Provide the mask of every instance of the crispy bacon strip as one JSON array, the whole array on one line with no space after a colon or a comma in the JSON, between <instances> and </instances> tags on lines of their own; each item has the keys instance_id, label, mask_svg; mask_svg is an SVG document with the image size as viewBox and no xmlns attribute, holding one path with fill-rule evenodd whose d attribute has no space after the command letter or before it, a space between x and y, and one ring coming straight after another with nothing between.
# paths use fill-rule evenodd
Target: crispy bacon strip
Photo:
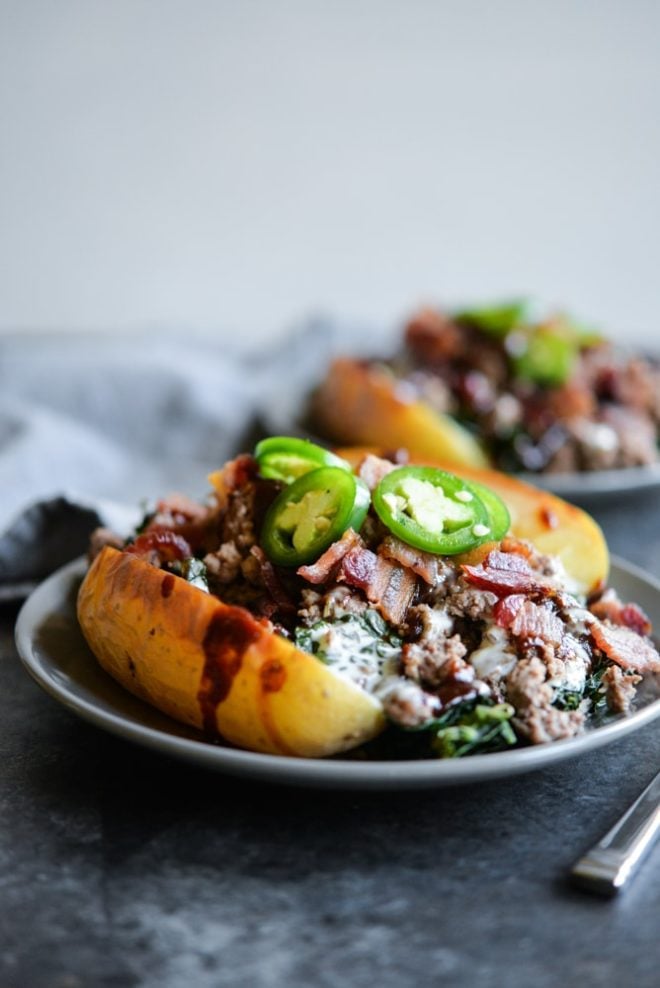
<instances>
[{"instance_id":1,"label":"crispy bacon strip","mask_svg":"<svg viewBox=\"0 0 660 988\"><path fill-rule=\"evenodd\" d=\"M212 527L212 512L207 506L197 503L185 495L178 493L173 493L158 502L155 514L145 531L147 533L169 529L184 539L196 554L201 554L201 550L205 549L209 534Z\"/></svg>"},{"instance_id":2,"label":"crispy bacon strip","mask_svg":"<svg viewBox=\"0 0 660 988\"><path fill-rule=\"evenodd\" d=\"M257 462L251 454L241 454L233 460L227 462L222 469L222 474L224 482L229 490L233 490L244 485L255 478L258 472Z\"/></svg>"},{"instance_id":3,"label":"crispy bacon strip","mask_svg":"<svg viewBox=\"0 0 660 988\"><path fill-rule=\"evenodd\" d=\"M594 644L610 659L622 668L642 673L655 673L660 672L660 656L652 642L626 627L613 625L607 622L595 621L589 627Z\"/></svg>"},{"instance_id":4,"label":"crispy bacon strip","mask_svg":"<svg viewBox=\"0 0 660 988\"><path fill-rule=\"evenodd\" d=\"M462 565L462 569L468 581L479 588L491 591L501 596L528 592L533 589L543 589L543 585L533 572L524 556L517 553L495 550L490 552L483 563L478 566Z\"/></svg>"},{"instance_id":5,"label":"crispy bacon strip","mask_svg":"<svg viewBox=\"0 0 660 988\"><path fill-rule=\"evenodd\" d=\"M295 605L282 586L277 573L271 562L269 561L264 552L259 546L255 545L250 548L250 553L257 561L259 565L261 574L266 590L272 601L276 604L279 611L287 613L295 613L296 609Z\"/></svg>"},{"instance_id":6,"label":"crispy bacon strip","mask_svg":"<svg viewBox=\"0 0 660 988\"><path fill-rule=\"evenodd\" d=\"M416 314L409 323L406 329L406 344L423 363L438 363L457 356L463 351L465 344L464 333L447 316L426 307Z\"/></svg>"},{"instance_id":7,"label":"crispy bacon strip","mask_svg":"<svg viewBox=\"0 0 660 988\"><path fill-rule=\"evenodd\" d=\"M627 627L641 635L650 635L652 631L652 625L648 617L638 605L633 603L623 604L614 590L610 588L594 603L590 607L590 611L601 620L608 620L615 624Z\"/></svg>"},{"instance_id":8,"label":"crispy bacon strip","mask_svg":"<svg viewBox=\"0 0 660 988\"><path fill-rule=\"evenodd\" d=\"M494 614L497 624L508 630L517 638L535 639L557 645L561 644L564 632L564 625L559 617L548 604L538 604L520 594L514 594L503 598L495 605Z\"/></svg>"},{"instance_id":9,"label":"crispy bacon strip","mask_svg":"<svg viewBox=\"0 0 660 988\"><path fill-rule=\"evenodd\" d=\"M181 493L175 492L157 502L155 524L161 523L168 527L187 522L204 520L208 517L209 509L186 495Z\"/></svg>"},{"instance_id":10,"label":"crispy bacon strip","mask_svg":"<svg viewBox=\"0 0 660 988\"><path fill-rule=\"evenodd\" d=\"M501 550L506 553L514 553L523 557L529 561L534 557L534 551L530 543L521 540L511 535L506 535L501 543Z\"/></svg>"},{"instance_id":11,"label":"crispy bacon strip","mask_svg":"<svg viewBox=\"0 0 660 988\"><path fill-rule=\"evenodd\" d=\"M358 475L367 485L372 492L377 487L381 480L396 468L396 465L388 460L368 453L359 464Z\"/></svg>"},{"instance_id":12,"label":"crispy bacon strip","mask_svg":"<svg viewBox=\"0 0 660 988\"><path fill-rule=\"evenodd\" d=\"M379 553L388 559L397 562L411 570L419 576L428 584L432 586L439 582L440 572L440 561L438 557L415 548L390 535L385 538L379 548Z\"/></svg>"},{"instance_id":13,"label":"crispy bacon strip","mask_svg":"<svg viewBox=\"0 0 660 988\"><path fill-rule=\"evenodd\" d=\"M651 622L645 612L636 603L627 603L621 608L620 617L620 623L634 631L638 634L643 636L647 636L651 634L653 629Z\"/></svg>"},{"instance_id":14,"label":"crispy bacon strip","mask_svg":"<svg viewBox=\"0 0 660 988\"><path fill-rule=\"evenodd\" d=\"M315 563L299 567L296 573L311 584L322 584L328 580L333 570L350 550L363 544L359 535L352 529L348 529L342 536L340 540L332 544L319 558Z\"/></svg>"},{"instance_id":15,"label":"crispy bacon strip","mask_svg":"<svg viewBox=\"0 0 660 988\"><path fill-rule=\"evenodd\" d=\"M153 527L146 532L138 536L134 542L126 547L125 552L136 555L158 566L168 562L179 561L189 558L193 555L191 548L184 537L169 529L165 528Z\"/></svg>"},{"instance_id":16,"label":"crispy bacon strip","mask_svg":"<svg viewBox=\"0 0 660 988\"><path fill-rule=\"evenodd\" d=\"M225 463L223 467L209 475L209 480L214 488L217 502L221 508L226 506L229 496L234 491L243 487L258 476L258 465L254 457L249 454L242 454L234 459Z\"/></svg>"},{"instance_id":17,"label":"crispy bacon strip","mask_svg":"<svg viewBox=\"0 0 660 988\"><path fill-rule=\"evenodd\" d=\"M396 625L401 624L412 601L416 586L416 579L414 573L360 546L351 549L343 558L337 578L338 582L345 582L364 591L369 601L375 605L385 619Z\"/></svg>"}]
</instances>

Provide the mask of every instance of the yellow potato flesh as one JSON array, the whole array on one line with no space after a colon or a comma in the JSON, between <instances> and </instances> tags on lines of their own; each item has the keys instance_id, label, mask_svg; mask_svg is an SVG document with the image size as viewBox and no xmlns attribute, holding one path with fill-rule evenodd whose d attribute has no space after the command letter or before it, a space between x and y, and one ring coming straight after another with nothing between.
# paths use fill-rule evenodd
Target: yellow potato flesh
<instances>
[{"instance_id":1,"label":"yellow potato flesh","mask_svg":"<svg viewBox=\"0 0 660 988\"><path fill-rule=\"evenodd\" d=\"M156 568L134 556L106 547L93 563L82 584L78 599L78 616L83 633L101 666L125 688L182 723L216 732L237 746L260 752L308 757L323 757L355 747L380 733L385 723L380 703L365 691L271 631L267 622L255 619L246 609L225 604L180 578Z\"/></svg>"},{"instance_id":2,"label":"yellow potato flesh","mask_svg":"<svg viewBox=\"0 0 660 988\"><path fill-rule=\"evenodd\" d=\"M440 467L467 479L482 483L498 493L507 506L511 516L511 533L516 537L530 541L544 554L556 556L560 559L577 592L585 594L606 582L609 570L609 554L603 533L597 523L584 511L552 494L493 470L472 468L414 454L411 461ZM367 452L378 453L376 449L363 447L341 448L338 453L356 467ZM482 556L486 547L476 553Z\"/></svg>"},{"instance_id":3,"label":"yellow potato flesh","mask_svg":"<svg viewBox=\"0 0 660 988\"><path fill-rule=\"evenodd\" d=\"M477 440L451 417L436 412L425 402L407 399L403 385L398 387L395 379L383 369L344 358L334 361L314 400L314 426L335 443L368 444L391 450L404 446L417 455L442 459L449 463L478 467L488 466L488 459Z\"/></svg>"}]
</instances>

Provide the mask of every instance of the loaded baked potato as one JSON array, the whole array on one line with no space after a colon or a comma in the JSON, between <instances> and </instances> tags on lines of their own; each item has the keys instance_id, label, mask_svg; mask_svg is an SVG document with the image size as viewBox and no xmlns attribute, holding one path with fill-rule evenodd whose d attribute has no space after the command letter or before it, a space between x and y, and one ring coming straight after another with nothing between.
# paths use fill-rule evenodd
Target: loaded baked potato
<instances>
[{"instance_id":1,"label":"loaded baked potato","mask_svg":"<svg viewBox=\"0 0 660 988\"><path fill-rule=\"evenodd\" d=\"M123 687L177 720L205 731L206 736L256 751L319 758L367 744L364 752L411 757L452 756L569 736L582 730L595 710L626 710L641 674L660 669L646 616L605 589L609 558L602 534L591 517L551 495L493 473L396 462L363 450L347 450L339 456L305 441L276 436L211 475L213 492L205 506L176 495L161 502L126 544L103 532L95 540L92 563L78 594L80 627L99 662Z\"/></svg>"},{"instance_id":2,"label":"loaded baked potato","mask_svg":"<svg viewBox=\"0 0 660 988\"><path fill-rule=\"evenodd\" d=\"M536 320L525 302L447 313L427 309L415 314L408 323L399 352L367 361L342 357L333 362L313 396L307 413L311 431L332 443L402 446L420 455L443 459L458 465L485 466L489 463L501 470L542 474L623 468L657 463L660 434L660 366L650 358L620 353L602 336L586 329L563 314Z\"/></svg>"}]
</instances>

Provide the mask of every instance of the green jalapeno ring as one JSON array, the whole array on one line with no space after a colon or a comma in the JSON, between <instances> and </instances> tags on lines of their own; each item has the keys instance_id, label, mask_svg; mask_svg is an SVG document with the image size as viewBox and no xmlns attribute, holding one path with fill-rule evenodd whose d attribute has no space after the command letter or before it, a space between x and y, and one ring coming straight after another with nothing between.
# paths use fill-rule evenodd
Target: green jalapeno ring
<instances>
[{"instance_id":1,"label":"green jalapeno ring","mask_svg":"<svg viewBox=\"0 0 660 988\"><path fill-rule=\"evenodd\" d=\"M573 373L579 350L579 339L576 332L566 321L557 320L552 322L538 324L522 332L510 357L513 373L516 378L529 381L542 387L558 387L566 383Z\"/></svg>"},{"instance_id":2,"label":"green jalapeno ring","mask_svg":"<svg viewBox=\"0 0 660 988\"><path fill-rule=\"evenodd\" d=\"M511 525L511 518L507 506L497 493L487 486L473 480L465 481L467 487L472 490L481 501L485 508L488 516L488 525L490 532L484 541L499 541L507 534Z\"/></svg>"},{"instance_id":3,"label":"green jalapeno ring","mask_svg":"<svg viewBox=\"0 0 660 988\"><path fill-rule=\"evenodd\" d=\"M280 493L268 510L261 532L261 544L271 562L281 566L295 567L314 561L349 528L359 531L365 519L370 504L370 493L365 483L341 467L329 466L309 471Z\"/></svg>"},{"instance_id":4,"label":"green jalapeno ring","mask_svg":"<svg viewBox=\"0 0 660 988\"><path fill-rule=\"evenodd\" d=\"M385 526L400 539L416 548L436 554L453 555L467 551L492 538L488 512L478 493L458 476L437 468L420 466L408 466L394 469L382 479L373 494L374 509Z\"/></svg>"},{"instance_id":5,"label":"green jalapeno ring","mask_svg":"<svg viewBox=\"0 0 660 988\"><path fill-rule=\"evenodd\" d=\"M259 466L260 475L265 478L278 480L290 484L301 476L320 467L337 467L351 472L350 464L326 449L306 439L283 436L273 436L260 441L255 447L254 454Z\"/></svg>"},{"instance_id":6,"label":"green jalapeno ring","mask_svg":"<svg viewBox=\"0 0 660 988\"><path fill-rule=\"evenodd\" d=\"M503 339L512 331L526 322L529 312L529 302L525 299L517 299L496 304L476 307L455 312L453 318L457 323L473 327L490 337L496 339Z\"/></svg>"}]
</instances>

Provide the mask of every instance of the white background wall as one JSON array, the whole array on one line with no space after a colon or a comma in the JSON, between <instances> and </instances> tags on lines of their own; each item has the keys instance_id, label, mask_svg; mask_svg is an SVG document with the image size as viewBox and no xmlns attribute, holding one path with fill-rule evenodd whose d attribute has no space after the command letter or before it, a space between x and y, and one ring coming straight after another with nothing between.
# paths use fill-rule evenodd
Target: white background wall
<instances>
[{"instance_id":1,"label":"white background wall","mask_svg":"<svg viewBox=\"0 0 660 988\"><path fill-rule=\"evenodd\" d=\"M616 334L653 340L658 333L660 234L660 3L649 0L399 0L237 0L229 2L158 0L0 0L0 328L119 328L187 326L266 339L314 311L391 324L422 299L455 300L529 291L547 302L562 302Z\"/></svg>"}]
</instances>

